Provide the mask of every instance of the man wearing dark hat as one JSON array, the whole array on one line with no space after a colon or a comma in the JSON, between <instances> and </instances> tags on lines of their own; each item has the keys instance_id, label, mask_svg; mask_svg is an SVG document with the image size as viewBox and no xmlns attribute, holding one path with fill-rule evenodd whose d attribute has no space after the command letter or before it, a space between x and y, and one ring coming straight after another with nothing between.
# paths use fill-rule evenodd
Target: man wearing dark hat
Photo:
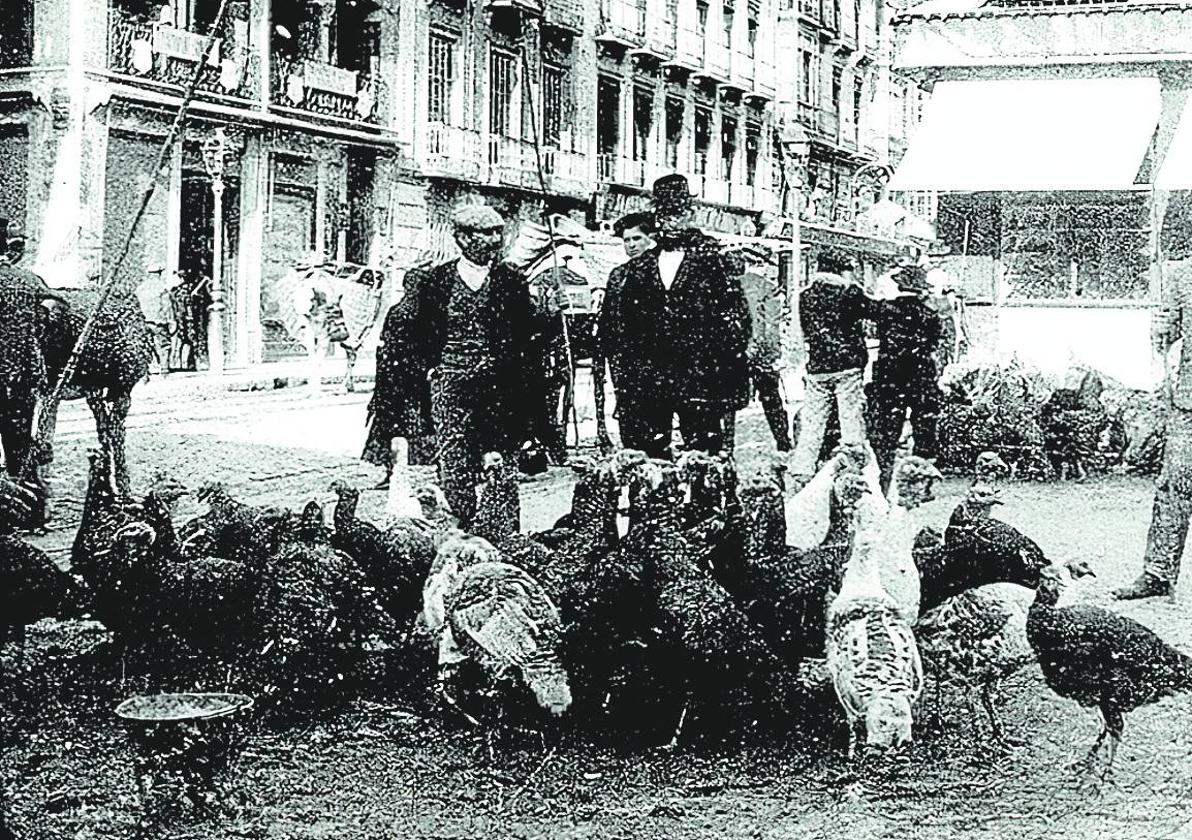
<instances>
[{"instance_id":1,"label":"man wearing dark hat","mask_svg":"<svg viewBox=\"0 0 1192 840\"><path fill-rule=\"evenodd\" d=\"M941 319L926 297L930 290L925 269L908 261L895 271L893 278L899 291L892 300L868 301L869 312L876 328L879 347L872 374L869 426L870 441L878 462L883 490L888 488L893 469L893 464L909 408L913 430L915 455L933 460L938 454L937 427L941 405L936 354L941 337Z\"/></svg>"},{"instance_id":2,"label":"man wearing dark hat","mask_svg":"<svg viewBox=\"0 0 1192 840\"><path fill-rule=\"evenodd\" d=\"M525 276L510 266L497 261L503 241L504 219L488 205L465 205L453 214L454 236L463 256L432 268L411 292L410 343L420 348L419 364L426 370L431 386L431 411L440 446L439 469L445 495L464 530L471 525L476 509L476 489L483 456L490 451L503 454L506 469L516 471L519 447L526 436L542 373L531 352L533 308Z\"/></svg>"},{"instance_id":3,"label":"man wearing dark hat","mask_svg":"<svg viewBox=\"0 0 1192 840\"><path fill-rule=\"evenodd\" d=\"M724 421L749 402L749 373L745 351L751 334L748 309L739 279L727 264L716 240L693 227L693 200L684 176L669 174L652 185L657 247L631 260L626 267L615 324L623 354L622 392L633 404L644 428L641 437L651 445L644 448L652 455L663 456L669 451L672 418L677 412L685 448L719 453L725 446Z\"/></svg>"}]
</instances>

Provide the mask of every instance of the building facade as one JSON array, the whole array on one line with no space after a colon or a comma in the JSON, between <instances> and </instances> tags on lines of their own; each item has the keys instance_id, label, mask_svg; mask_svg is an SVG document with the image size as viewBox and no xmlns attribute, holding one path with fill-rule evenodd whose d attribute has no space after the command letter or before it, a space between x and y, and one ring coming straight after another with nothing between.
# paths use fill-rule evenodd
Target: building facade
<instances>
[{"instance_id":1,"label":"building facade","mask_svg":"<svg viewBox=\"0 0 1192 840\"><path fill-rule=\"evenodd\" d=\"M642 205L653 177L676 171L690 176L701 225L728 233L756 233L764 214L774 212L775 13L766 0L490 0L229 0L175 150L166 163L120 273L121 282L133 286L158 264L198 285L218 274L227 363L244 366L300 352L283 327L278 282L304 258L400 267L418 252L450 253L449 213L460 202L487 201L515 220L559 212L594 226ZM7 162L0 180L0 218L24 223L33 267L59 286L110 274L157 165L159 151L207 44L220 4L212 0L12 0L0 12L0 140Z\"/></svg>"},{"instance_id":2,"label":"building facade","mask_svg":"<svg viewBox=\"0 0 1192 840\"><path fill-rule=\"evenodd\" d=\"M1130 385L1145 389L1157 383L1160 368L1150 351L1151 312L1161 295L1166 261L1189 256L1188 190L1192 188L1192 118L1185 106L1192 83L1187 45L1192 42L1192 6L1186 3L1070 3L1005 0L931 0L895 18L895 66L933 87L923 120L892 186L936 196L938 233L952 247L954 271L968 286L973 331L986 351L1016 355L1058 375L1074 364L1091 366Z\"/></svg>"}]
</instances>

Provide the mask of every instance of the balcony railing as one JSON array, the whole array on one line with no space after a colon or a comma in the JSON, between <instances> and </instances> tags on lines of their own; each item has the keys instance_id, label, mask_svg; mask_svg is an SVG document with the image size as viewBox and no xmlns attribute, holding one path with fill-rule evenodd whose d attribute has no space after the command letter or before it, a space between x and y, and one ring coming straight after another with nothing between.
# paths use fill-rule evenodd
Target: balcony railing
<instances>
[{"instance_id":1,"label":"balcony railing","mask_svg":"<svg viewBox=\"0 0 1192 840\"><path fill-rule=\"evenodd\" d=\"M189 84L206 45L207 35L138 18L119 8L111 7L108 30L108 67L118 73L182 87ZM198 82L198 90L233 96L246 96L248 91L246 45L237 45L232 38L222 37L216 40Z\"/></svg>"},{"instance_id":2,"label":"balcony railing","mask_svg":"<svg viewBox=\"0 0 1192 840\"><path fill-rule=\"evenodd\" d=\"M543 170L549 186L555 191L569 194L586 195L590 190L585 158L583 154L547 145L541 149Z\"/></svg>"},{"instance_id":3,"label":"balcony railing","mask_svg":"<svg viewBox=\"0 0 1192 840\"><path fill-rule=\"evenodd\" d=\"M486 179L488 183L531 189L538 189L537 164L534 149L530 143L519 139L501 136L489 136L487 140L487 151L488 171Z\"/></svg>"},{"instance_id":4,"label":"balcony railing","mask_svg":"<svg viewBox=\"0 0 1192 840\"><path fill-rule=\"evenodd\" d=\"M744 91L752 91L754 83L754 58L747 53L734 50L730 56L731 61L730 72L730 82L737 88Z\"/></svg>"},{"instance_id":5,"label":"balcony railing","mask_svg":"<svg viewBox=\"0 0 1192 840\"><path fill-rule=\"evenodd\" d=\"M274 55L272 63L272 105L292 108L327 117L362 122L376 123L378 94L376 83L370 75L311 60L298 60Z\"/></svg>"},{"instance_id":6,"label":"balcony railing","mask_svg":"<svg viewBox=\"0 0 1192 840\"><path fill-rule=\"evenodd\" d=\"M703 70L710 76L722 81L729 79L729 52L727 47L716 38L710 36L705 39L703 58Z\"/></svg>"},{"instance_id":7,"label":"balcony railing","mask_svg":"<svg viewBox=\"0 0 1192 840\"><path fill-rule=\"evenodd\" d=\"M420 164L424 175L458 178L464 180L479 180L481 176L481 145L479 132L435 122L428 124L428 129L424 159Z\"/></svg>"},{"instance_id":8,"label":"balcony railing","mask_svg":"<svg viewBox=\"0 0 1192 840\"><path fill-rule=\"evenodd\" d=\"M602 32L597 38L630 46L638 45L644 40L645 30L644 0L640 4L634 0L602 0Z\"/></svg>"},{"instance_id":9,"label":"balcony railing","mask_svg":"<svg viewBox=\"0 0 1192 840\"><path fill-rule=\"evenodd\" d=\"M617 155L613 153L599 153L597 156L597 172L598 180L605 182L621 182L622 159Z\"/></svg>"},{"instance_id":10,"label":"balcony railing","mask_svg":"<svg viewBox=\"0 0 1192 840\"><path fill-rule=\"evenodd\" d=\"M692 69L699 69L703 64L703 36L697 31L695 27L689 24L679 23L676 32L676 46L674 63L678 65Z\"/></svg>"},{"instance_id":11,"label":"balcony railing","mask_svg":"<svg viewBox=\"0 0 1192 840\"><path fill-rule=\"evenodd\" d=\"M581 32L583 28L584 17L583 12L583 4L577 0L547 0L545 7L545 19L547 23L576 32Z\"/></svg>"},{"instance_id":12,"label":"balcony railing","mask_svg":"<svg viewBox=\"0 0 1192 840\"><path fill-rule=\"evenodd\" d=\"M645 25L645 46L652 54L664 58L673 56L675 49L675 26L673 20L663 15L652 15L647 17Z\"/></svg>"}]
</instances>

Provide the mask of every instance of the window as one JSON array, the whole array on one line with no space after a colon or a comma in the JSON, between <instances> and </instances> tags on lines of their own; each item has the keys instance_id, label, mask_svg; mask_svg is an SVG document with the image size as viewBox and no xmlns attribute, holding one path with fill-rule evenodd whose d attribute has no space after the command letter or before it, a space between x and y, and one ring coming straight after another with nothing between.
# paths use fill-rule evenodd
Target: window
<instances>
[{"instance_id":1,"label":"window","mask_svg":"<svg viewBox=\"0 0 1192 840\"><path fill-rule=\"evenodd\" d=\"M429 41L428 64L428 121L446 124L452 123L452 93L454 81L454 61L455 39L438 33L431 33Z\"/></svg>"},{"instance_id":2,"label":"window","mask_svg":"<svg viewBox=\"0 0 1192 840\"><path fill-rule=\"evenodd\" d=\"M749 18L747 25L748 52L749 58L756 59L757 53L757 44L759 24L755 18Z\"/></svg>"},{"instance_id":3,"label":"window","mask_svg":"<svg viewBox=\"0 0 1192 840\"><path fill-rule=\"evenodd\" d=\"M864 84L863 78L859 74L854 76L853 83L853 97L852 108L854 129L859 139L861 127Z\"/></svg>"},{"instance_id":4,"label":"window","mask_svg":"<svg viewBox=\"0 0 1192 840\"><path fill-rule=\"evenodd\" d=\"M542 72L542 144L556 148L560 146L564 123L565 93L567 86L567 72L565 68L557 65L544 64Z\"/></svg>"},{"instance_id":5,"label":"window","mask_svg":"<svg viewBox=\"0 0 1192 840\"><path fill-rule=\"evenodd\" d=\"M802 84L800 94L800 102L810 105L816 104L817 81L819 65L817 56L810 50L804 49L801 53Z\"/></svg>"},{"instance_id":6,"label":"window","mask_svg":"<svg viewBox=\"0 0 1192 840\"><path fill-rule=\"evenodd\" d=\"M638 86L634 91L633 112L633 141L632 158L636 161L645 161L649 159L648 149L653 123L653 110L654 100L653 93L649 90Z\"/></svg>"},{"instance_id":7,"label":"window","mask_svg":"<svg viewBox=\"0 0 1192 840\"><path fill-rule=\"evenodd\" d=\"M723 6L723 15L722 19L725 36L724 43L727 47L732 48L733 40L732 34L734 26L735 16L735 10L729 5Z\"/></svg>"},{"instance_id":8,"label":"window","mask_svg":"<svg viewBox=\"0 0 1192 840\"><path fill-rule=\"evenodd\" d=\"M755 186L760 151L761 131L760 123L747 123L745 135L745 185L750 186Z\"/></svg>"},{"instance_id":9,"label":"window","mask_svg":"<svg viewBox=\"0 0 1192 840\"><path fill-rule=\"evenodd\" d=\"M707 27L707 22L709 10L709 5L705 2L697 2L698 26L698 32L701 37L705 36Z\"/></svg>"},{"instance_id":10,"label":"window","mask_svg":"<svg viewBox=\"0 0 1192 840\"><path fill-rule=\"evenodd\" d=\"M620 132L621 86L619 80L606 76L600 76L598 81L597 102L597 149L600 177L606 181L615 178Z\"/></svg>"},{"instance_id":11,"label":"window","mask_svg":"<svg viewBox=\"0 0 1192 840\"><path fill-rule=\"evenodd\" d=\"M721 122L722 131L721 154L721 177L727 181L733 181L734 168L737 151L737 119L724 115Z\"/></svg>"},{"instance_id":12,"label":"window","mask_svg":"<svg viewBox=\"0 0 1192 840\"><path fill-rule=\"evenodd\" d=\"M675 97L668 97L665 110L666 154L666 165L673 170L681 169L679 161L679 153L683 132L683 124L685 109L685 103L683 99Z\"/></svg>"},{"instance_id":13,"label":"window","mask_svg":"<svg viewBox=\"0 0 1192 840\"><path fill-rule=\"evenodd\" d=\"M711 138L711 132L712 114L709 108L697 106L695 111L694 130L695 173L702 176L707 174L708 168L708 155Z\"/></svg>"},{"instance_id":14,"label":"window","mask_svg":"<svg viewBox=\"0 0 1192 840\"><path fill-rule=\"evenodd\" d=\"M495 136L512 137L515 124L516 61L512 54L493 48L490 53L489 84L489 133Z\"/></svg>"},{"instance_id":15,"label":"window","mask_svg":"<svg viewBox=\"0 0 1192 840\"><path fill-rule=\"evenodd\" d=\"M839 65L834 65L832 69L831 94L831 101L830 106L834 113L839 114L843 111L842 102L842 84L843 68Z\"/></svg>"}]
</instances>

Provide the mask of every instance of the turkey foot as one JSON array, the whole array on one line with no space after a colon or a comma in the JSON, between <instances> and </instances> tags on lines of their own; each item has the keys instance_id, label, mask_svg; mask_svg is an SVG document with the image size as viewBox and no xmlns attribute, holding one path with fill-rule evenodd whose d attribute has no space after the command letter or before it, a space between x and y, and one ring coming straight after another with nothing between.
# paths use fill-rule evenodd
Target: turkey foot
<instances>
[{"instance_id":1,"label":"turkey foot","mask_svg":"<svg viewBox=\"0 0 1192 840\"><path fill-rule=\"evenodd\" d=\"M672 752L677 749L679 741L679 737L685 724L688 710L688 706L685 704L680 713L679 719L673 734L669 742L657 748L665 752Z\"/></svg>"}]
</instances>

